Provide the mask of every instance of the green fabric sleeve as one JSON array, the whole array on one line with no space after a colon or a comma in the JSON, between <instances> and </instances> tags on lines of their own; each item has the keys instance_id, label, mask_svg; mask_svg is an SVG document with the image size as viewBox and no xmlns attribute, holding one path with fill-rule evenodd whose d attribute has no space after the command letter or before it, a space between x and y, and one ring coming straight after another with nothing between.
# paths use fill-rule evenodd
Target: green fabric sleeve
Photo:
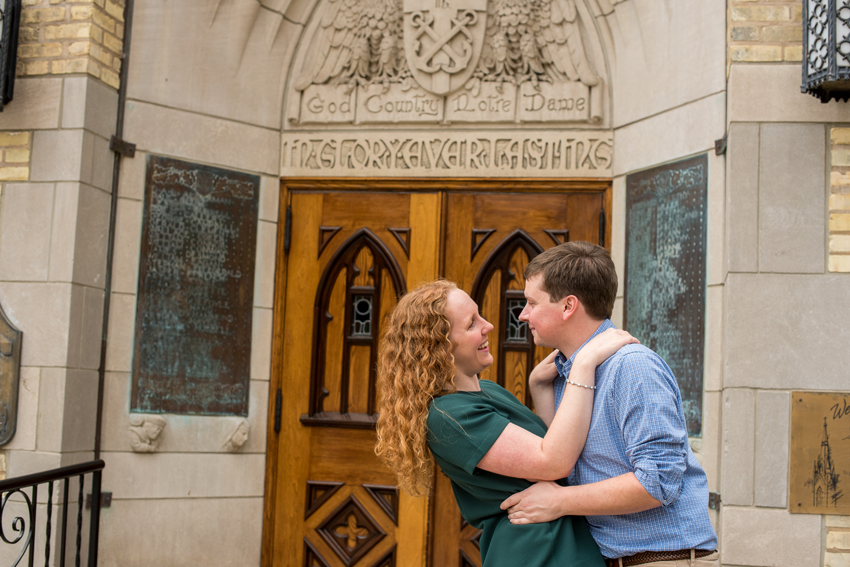
<instances>
[{"instance_id":1,"label":"green fabric sleeve","mask_svg":"<svg viewBox=\"0 0 850 567\"><path fill-rule=\"evenodd\" d=\"M429 442L432 451L441 458L471 474L510 422L506 417L497 412L491 405L469 394L455 393L439 398L432 403L428 416Z\"/></svg>"}]
</instances>

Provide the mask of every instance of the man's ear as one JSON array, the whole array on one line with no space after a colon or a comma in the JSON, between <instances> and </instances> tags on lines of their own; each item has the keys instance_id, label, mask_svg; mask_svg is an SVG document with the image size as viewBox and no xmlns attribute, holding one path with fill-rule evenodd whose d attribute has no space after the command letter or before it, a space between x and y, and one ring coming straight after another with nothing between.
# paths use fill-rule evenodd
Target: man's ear
<instances>
[{"instance_id":1,"label":"man's ear","mask_svg":"<svg viewBox=\"0 0 850 567\"><path fill-rule=\"evenodd\" d=\"M562 315L562 319L566 321L570 317L577 311L579 304L578 298L573 295L568 295L561 301Z\"/></svg>"}]
</instances>

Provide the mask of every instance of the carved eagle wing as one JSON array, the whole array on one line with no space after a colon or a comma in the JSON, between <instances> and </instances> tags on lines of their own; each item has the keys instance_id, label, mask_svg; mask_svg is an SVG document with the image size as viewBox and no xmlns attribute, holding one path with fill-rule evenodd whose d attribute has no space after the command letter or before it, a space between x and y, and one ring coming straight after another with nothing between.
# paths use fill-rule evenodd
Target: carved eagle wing
<instances>
[{"instance_id":1,"label":"carved eagle wing","mask_svg":"<svg viewBox=\"0 0 850 567\"><path fill-rule=\"evenodd\" d=\"M581 37L575 0L545 0L536 4L539 10L540 33L536 36L542 60L548 71L554 70L571 81L579 81L588 86L594 86L599 83L599 78L587 58Z\"/></svg>"},{"instance_id":2,"label":"carved eagle wing","mask_svg":"<svg viewBox=\"0 0 850 567\"><path fill-rule=\"evenodd\" d=\"M591 87L599 83L599 78L586 56L582 42L575 0L490 0L485 40L475 77L481 80L518 83L537 80L553 81L560 80L579 81Z\"/></svg>"},{"instance_id":3,"label":"carved eagle wing","mask_svg":"<svg viewBox=\"0 0 850 567\"><path fill-rule=\"evenodd\" d=\"M295 83L296 90L303 90L312 84L364 84L372 82L392 82L397 80L405 65L402 38L402 0L327 0L326 9L310 47L310 54L301 74Z\"/></svg>"}]
</instances>

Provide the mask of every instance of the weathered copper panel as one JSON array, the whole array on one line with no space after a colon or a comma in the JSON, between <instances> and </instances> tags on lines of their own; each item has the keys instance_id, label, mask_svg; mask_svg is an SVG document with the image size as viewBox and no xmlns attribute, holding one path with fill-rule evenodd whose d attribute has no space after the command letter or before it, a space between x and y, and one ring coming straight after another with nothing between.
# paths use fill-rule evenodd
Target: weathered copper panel
<instances>
[{"instance_id":1,"label":"weathered copper panel","mask_svg":"<svg viewBox=\"0 0 850 567\"><path fill-rule=\"evenodd\" d=\"M792 392L791 409L790 479L789 511L794 513L850 515L850 500L847 496L850 480L850 392L798 392Z\"/></svg>"},{"instance_id":2,"label":"weathered copper panel","mask_svg":"<svg viewBox=\"0 0 850 567\"><path fill-rule=\"evenodd\" d=\"M701 436L703 375L706 268L707 174L707 157L703 155L627 176L627 218L624 327L645 345L663 357L675 374L680 388L689 435Z\"/></svg>"},{"instance_id":3,"label":"weathered copper panel","mask_svg":"<svg viewBox=\"0 0 850 567\"><path fill-rule=\"evenodd\" d=\"M136 320L131 411L215 415L247 415L248 403L252 317L259 183L260 177L156 156L148 156Z\"/></svg>"}]
</instances>

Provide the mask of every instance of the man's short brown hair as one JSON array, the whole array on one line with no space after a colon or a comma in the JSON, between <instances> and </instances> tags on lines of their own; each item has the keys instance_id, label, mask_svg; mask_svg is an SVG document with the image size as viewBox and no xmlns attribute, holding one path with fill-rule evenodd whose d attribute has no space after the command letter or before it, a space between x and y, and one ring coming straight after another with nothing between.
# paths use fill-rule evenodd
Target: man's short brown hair
<instances>
[{"instance_id":1,"label":"man's short brown hair","mask_svg":"<svg viewBox=\"0 0 850 567\"><path fill-rule=\"evenodd\" d=\"M618 285L616 270L609 253L605 248L584 241L577 241L562 244L547 250L535 257L525 268L524 275L526 280L541 274L540 289L549 294L551 302L556 302L569 295L575 295L582 304L589 315L595 319L611 318Z\"/></svg>"}]
</instances>

